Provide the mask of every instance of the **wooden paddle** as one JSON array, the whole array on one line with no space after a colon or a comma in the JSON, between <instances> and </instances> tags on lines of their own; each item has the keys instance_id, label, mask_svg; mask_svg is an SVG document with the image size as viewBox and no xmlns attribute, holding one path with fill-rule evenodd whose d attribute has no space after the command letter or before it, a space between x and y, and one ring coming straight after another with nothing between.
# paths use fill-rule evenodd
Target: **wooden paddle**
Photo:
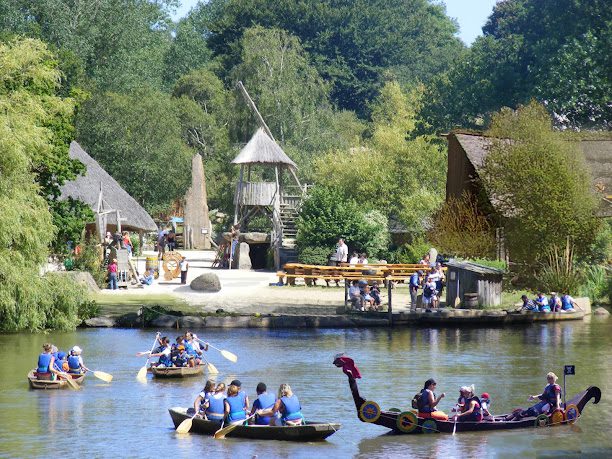
<instances>
[{"instance_id":1,"label":"wooden paddle","mask_svg":"<svg viewBox=\"0 0 612 459\"><path fill-rule=\"evenodd\" d=\"M177 426L176 431L177 433L181 434L188 433L192 426L193 420L197 415L197 411L192 417L184 420Z\"/></svg>"},{"instance_id":2,"label":"wooden paddle","mask_svg":"<svg viewBox=\"0 0 612 459\"><path fill-rule=\"evenodd\" d=\"M58 375L64 378L67 382L70 388L74 390L80 390L80 386L74 381L71 375L67 373L62 372L58 374Z\"/></svg>"},{"instance_id":3,"label":"wooden paddle","mask_svg":"<svg viewBox=\"0 0 612 459\"><path fill-rule=\"evenodd\" d=\"M94 376L95 377L109 383L113 380L113 376L112 375L105 372L99 371L92 371Z\"/></svg>"},{"instance_id":4,"label":"wooden paddle","mask_svg":"<svg viewBox=\"0 0 612 459\"><path fill-rule=\"evenodd\" d=\"M457 290L456 297L454 301L454 308L458 308L460 304L461 301L459 295L459 281L458 272L457 275Z\"/></svg>"},{"instance_id":5,"label":"wooden paddle","mask_svg":"<svg viewBox=\"0 0 612 459\"><path fill-rule=\"evenodd\" d=\"M236 355L226 350L219 349L214 346L210 344L208 344L210 348L211 347L219 351L223 357L232 362L235 363L237 362L238 358Z\"/></svg>"},{"instance_id":6,"label":"wooden paddle","mask_svg":"<svg viewBox=\"0 0 612 459\"><path fill-rule=\"evenodd\" d=\"M458 416L457 416L460 405L458 403L455 408L455 415L453 429L452 435L455 435L457 423L457 420Z\"/></svg>"},{"instance_id":7,"label":"wooden paddle","mask_svg":"<svg viewBox=\"0 0 612 459\"><path fill-rule=\"evenodd\" d=\"M218 370L212 363L208 362L205 364L207 365L207 369L209 374L218 374L219 372Z\"/></svg>"},{"instance_id":8,"label":"wooden paddle","mask_svg":"<svg viewBox=\"0 0 612 459\"><path fill-rule=\"evenodd\" d=\"M254 412L253 414L244 419L243 421L232 424L223 428L223 427L217 431L215 432L214 437L216 439L223 439L228 434L232 431L239 426L243 425L243 423L257 415Z\"/></svg>"},{"instance_id":9,"label":"wooden paddle","mask_svg":"<svg viewBox=\"0 0 612 459\"><path fill-rule=\"evenodd\" d=\"M137 379L141 382L147 383L146 373L147 375L147 367L149 363L151 358L151 354L155 348L156 345L158 341L158 338L161 332L157 332L155 338L155 340L152 347L150 353L149 351L149 356L145 364L139 371L137 375Z\"/></svg>"}]
</instances>

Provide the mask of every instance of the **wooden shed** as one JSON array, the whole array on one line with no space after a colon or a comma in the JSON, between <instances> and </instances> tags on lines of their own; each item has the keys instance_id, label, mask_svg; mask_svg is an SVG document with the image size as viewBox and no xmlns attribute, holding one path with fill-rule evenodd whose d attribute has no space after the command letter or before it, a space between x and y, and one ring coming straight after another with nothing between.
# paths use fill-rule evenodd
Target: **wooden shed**
<instances>
[{"instance_id":1,"label":"wooden shed","mask_svg":"<svg viewBox=\"0 0 612 459\"><path fill-rule=\"evenodd\" d=\"M470 298L477 298L477 307L497 306L501 304L503 270L492 268L466 261L451 260L447 264L446 283L446 301L448 305L453 305L457 296L460 298L462 307L468 307Z\"/></svg>"}]
</instances>

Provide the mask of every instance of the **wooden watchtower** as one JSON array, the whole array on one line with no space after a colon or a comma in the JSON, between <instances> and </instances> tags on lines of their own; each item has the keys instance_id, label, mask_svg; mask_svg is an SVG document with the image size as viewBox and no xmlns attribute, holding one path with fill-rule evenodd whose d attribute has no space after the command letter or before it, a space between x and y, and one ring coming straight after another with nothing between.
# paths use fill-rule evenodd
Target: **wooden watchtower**
<instances>
[{"instance_id":1,"label":"wooden watchtower","mask_svg":"<svg viewBox=\"0 0 612 459\"><path fill-rule=\"evenodd\" d=\"M278 270L284 263L295 261L295 246L296 228L295 223L298 209L305 192L296 175L297 166L285 153L278 144L267 135L264 129L260 128L231 163L240 165L240 174L234 197L235 212L234 223L243 223L259 213L267 216L272 221L271 245L274 250L275 265ZM262 178L252 182L252 173L255 167L259 168L257 176Z\"/></svg>"}]
</instances>

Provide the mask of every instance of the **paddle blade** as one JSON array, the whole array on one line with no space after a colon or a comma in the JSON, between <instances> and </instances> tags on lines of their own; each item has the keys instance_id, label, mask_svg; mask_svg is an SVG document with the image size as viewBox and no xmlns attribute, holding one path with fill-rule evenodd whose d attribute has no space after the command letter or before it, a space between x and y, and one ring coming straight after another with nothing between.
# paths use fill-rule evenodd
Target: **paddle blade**
<instances>
[{"instance_id":1,"label":"paddle blade","mask_svg":"<svg viewBox=\"0 0 612 459\"><path fill-rule=\"evenodd\" d=\"M207 363L207 369L209 374L218 374L219 372L217 368L211 363Z\"/></svg>"},{"instance_id":2,"label":"paddle blade","mask_svg":"<svg viewBox=\"0 0 612 459\"><path fill-rule=\"evenodd\" d=\"M73 379L69 374L62 374L61 377L67 381L69 387L73 390L80 390L80 387Z\"/></svg>"},{"instance_id":3,"label":"paddle blade","mask_svg":"<svg viewBox=\"0 0 612 459\"><path fill-rule=\"evenodd\" d=\"M232 362L235 363L237 362L238 358L236 355L226 350L221 350L220 352L223 357Z\"/></svg>"},{"instance_id":4,"label":"paddle blade","mask_svg":"<svg viewBox=\"0 0 612 459\"><path fill-rule=\"evenodd\" d=\"M147 376L147 367L145 366L143 366L139 371L137 375L137 380L141 382L146 383L147 381L146 374Z\"/></svg>"},{"instance_id":5,"label":"paddle blade","mask_svg":"<svg viewBox=\"0 0 612 459\"><path fill-rule=\"evenodd\" d=\"M215 432L214 437L216 439L224 439L226 435L235 429L239 424L235 424L237 425L232 425L222 428Z\"/></svg>"},{"instance_id":6,"label":"paddle blade","mask_svg":"<svg viewBox=\"0 0 612 459\"><path fill-rule=\"evenodd\" d=\"M190 430L192 426L193 420L193 418L188 418L181 422L177 428L176 427L176 432L181 434L188 433Z\"/></svg>"},{"instance_id":7,"label":"paddle blade","mask_svg":"<svg viewBox=\"0 0 612 459\"><path fill-rule=\"evenodd\" d=\"M457 296L454 301L454 307L457 308L458 308L458 305L459 307L461 301L459 297Z\"/></svg>"},{"instance_id":8,"label":"paddle blade","mask_svg":"<svg viewBox=\"0 0 612 459\"><path fill-rule=\"evenodd\" d=\"M113 380L113 376L107 373L100 371L93 371L93 375L97 378L109 383Z\"/></svg>"}]
</instances>

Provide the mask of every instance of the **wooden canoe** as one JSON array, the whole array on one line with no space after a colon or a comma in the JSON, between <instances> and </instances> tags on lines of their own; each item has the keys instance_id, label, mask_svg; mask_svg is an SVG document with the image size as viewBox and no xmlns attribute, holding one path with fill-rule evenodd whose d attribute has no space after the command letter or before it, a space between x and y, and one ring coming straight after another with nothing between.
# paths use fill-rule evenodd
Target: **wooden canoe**
<instances>
[{"instance_id":1,"label":"wooden canoe","mask_svg":"<svg viewBox=\"0 0 612 459\"><path fill-rule=\"evenodd\" d=\"M201 375L204 371L205 365L197 365L193 367L162 367L156 366L150 367L150 371L154 377L163 378L181 378Z\"/></svg>"},{"instance_id":2,"label":"wooden canoe","mask_svg":"<svg viewBox=\"0 0 612 459\"><path fill-rule=\"evenodd\" d=\"M49 390L60 389L68 388L68 382L63 379L57 379L53 381L49 380L41 380L37 379L36 374L36 370L34 369L29 372L27 376L30 388L35 389ZM85 378L85 374L78 375L76 374L71 374L72 378L78 385L82 384Z\"/></svg>"},{"instance_id":3,"label":"wooden canoe","mask_svg":"<svg viewBox=\"0 0 612 459\"><path fill-rule=\"evenodd\" d=\"M351 368L353 360L345 356L334 359L334 365L342 369L347 376L359 419L363 422L384 426L399 434L440 433L452 433L455 426L454 420L442 421L418 417L411 409L403 412L381 410L376 402L364 399L359 393L356 380L353 376ZM601 390L595 386L590 386L567 401L561 419L555 419L554 415L541 415L537 417L526 417L516 421L505 421L506 415L495 416L495 421L467 422L460 422L456 424L456 432L504 430L522 428L529 428L570 424L576 421L581 415L586 404L592 399L594 404L598 403L601 397Z\"/></svg>"},{"instance_id":4,"label":"wooden canoe","mask_svg":"<svg viewBox=\"0 0 612 459\"><path fill-rule=\"evenodd\" d=\"M267 440L278 440L302 442L315 441L323 440L332 435L341 428L341 424L335 423L326 423L312 421L300 426L261 426L257 425L239 426L226 435L228 437ZM190 432L212 435L222 427L219 422L211 421L196 417L194 418ZM175 428L184 420L192 417L187 414L187 408L181 408L177 407L168 409Z\"/></svg>"}]
</instances>

